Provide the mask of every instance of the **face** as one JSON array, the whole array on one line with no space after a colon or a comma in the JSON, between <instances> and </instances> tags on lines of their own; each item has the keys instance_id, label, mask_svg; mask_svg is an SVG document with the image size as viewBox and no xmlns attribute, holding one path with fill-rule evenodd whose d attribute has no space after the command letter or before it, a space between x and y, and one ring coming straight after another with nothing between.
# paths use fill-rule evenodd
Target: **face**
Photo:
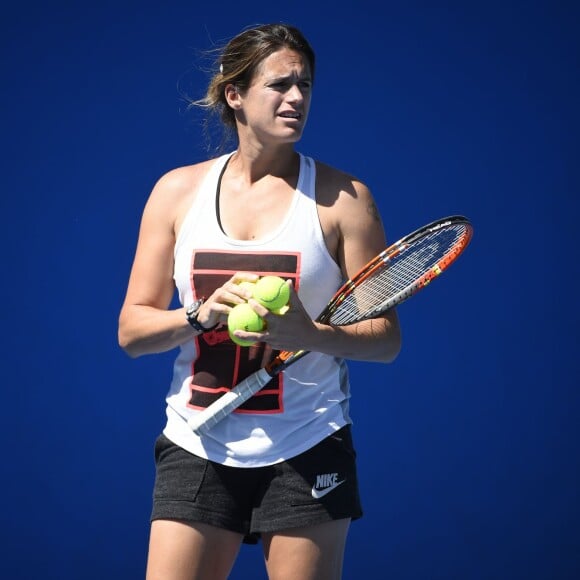
<instances>
[{"instance_id":1,"label":"face","mask_svg":"<svg viewBox=\"0 0 580 580\"><path fill-rule=\"evenodd\" d=\"M240 131L248 130L263 141L282 143L295 142L299 140L304 129L311 101L311 88L312 84L310 68L307 59L301 54L289 49L284 48L268 56L257 69L248 90L234 96L230 104L236 110L238 119L241 125Z\"/></svg>"}]
</instances>

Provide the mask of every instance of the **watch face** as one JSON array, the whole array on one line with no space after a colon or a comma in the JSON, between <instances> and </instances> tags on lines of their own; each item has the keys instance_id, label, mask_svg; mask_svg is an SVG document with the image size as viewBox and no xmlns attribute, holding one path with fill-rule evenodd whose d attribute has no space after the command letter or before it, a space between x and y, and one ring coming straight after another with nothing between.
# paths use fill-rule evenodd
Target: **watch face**
<instances>
[{"instance_id":1,"label":"watch face","mask_svg":"<svg viewBox=\"0 0 580 580\"><path fill-rule=\"evenodd\" d=\"M195 301L187 308L186 312L186 316L188 321L193 328L202 333L205 330L197 320L197 315L200 308L204 301L200 299Z\"/></svg>"},{"instance_id":2,"label":"watch face","mask_svg":"<svg viewBox=\"0 0 580 580\"><path fill-rule=\"evenodd\" d=\"M219 322L215 324L211 327L207 328L201 325L197 318L199 311L204 302L204 298L194 301L186 310L186 317L190 325L196 330L201 333L207 332L219 326Z\"/></svg>"}]
</instances>

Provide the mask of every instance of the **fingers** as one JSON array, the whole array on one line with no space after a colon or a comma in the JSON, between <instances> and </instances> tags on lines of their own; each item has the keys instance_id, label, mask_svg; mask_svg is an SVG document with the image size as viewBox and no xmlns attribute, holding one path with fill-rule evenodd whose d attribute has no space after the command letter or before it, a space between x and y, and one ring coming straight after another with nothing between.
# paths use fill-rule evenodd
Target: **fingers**
<instances>
[{"instance_id":1,"label":"fingers","mask_svg":"<svg viewBox=\"0 0 580 580\"><path fill-rule=\"evenodd\" d=\"M218 322L227 323L227 317L233 306L244 303L252 296L251 286L241 284L244 282L255 283L260 276L247 272L239 272L234 275L220 287L215 290L205 301L202 307L204 313L203 320L207 321L206 326L217 324Z\"/></svg>"},{"instance_id":2,"label":"fingers","mask_svg":"<svg viewBox=\"0 0 580 580\"><path fill-rule=\"evenodd\" d=\"M233 275L229 282L236 284L241 284L239 283L246 281L256 283L260 276L256 274L248 272L238 272Z\"/></svg>"},{"instance_id":3,"label":"fingers","mask_svg":"<svg viewBox=\"0 0 580 580\"><path fill-rule=\"evenodd\" d=\"M252 308L265 322L265 329L260 332L251 332L240 330L235 330L234 335L240 339L257 342L267 342L275 348L284 348L291 345L300 340L301 336L310 331L313 323L303 306L291 280L286 281L290 291L289 309L283 313L274 312L263 306L252 297L252 285L259 279L258 275L245 272L238 272L212 295L213 308L222 313L225 321L233 306L247 302ZM250 282L245 286L243 282Z\"/></svg>"},{"instance_id":4,"label":"fingers","mask_svg":"<svg viewBox=\"0 0 580 580\"><path fill-rule=\"evenodd\" d=\"M226 307L226 308L215 307L223 311L228 313L232 306L246 302L252 295L251 288L247 285L241 284L244 282L255 283L259 277L258 275L246 272L238 272L220 287L216 289L212 295L206 300Z\"/></svg>"}]
</instances>

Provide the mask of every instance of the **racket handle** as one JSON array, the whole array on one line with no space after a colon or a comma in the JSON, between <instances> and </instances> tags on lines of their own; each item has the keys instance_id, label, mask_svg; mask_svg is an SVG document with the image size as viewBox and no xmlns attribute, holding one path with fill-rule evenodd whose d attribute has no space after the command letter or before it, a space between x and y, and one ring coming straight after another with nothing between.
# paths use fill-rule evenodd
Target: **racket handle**
<instances>
[{"instance_id":1,"label":"racket handle","mask_svg":"<svg viewBox=\"0 0 580 580\"><path fill-rule=\"evenodd\" d=\"M272 376L263 368L248 377L203 410L196 414L188 420L188 425L196 434L201 435L205 433L256 393L272 379Z\"/></svg>"}]
</instances>

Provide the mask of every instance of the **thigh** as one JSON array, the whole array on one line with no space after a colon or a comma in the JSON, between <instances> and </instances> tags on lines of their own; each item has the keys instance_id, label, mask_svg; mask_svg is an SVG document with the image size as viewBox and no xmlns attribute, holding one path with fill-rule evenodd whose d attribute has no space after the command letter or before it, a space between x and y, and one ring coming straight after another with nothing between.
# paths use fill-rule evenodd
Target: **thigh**
<instances>
[{"instance_id":1,"label":"thigh","mask_svg":"<svg viewBox=\"0 0 580 580\"><path fill-rule=\"evenodd\" d=\"M226 579L232 568L242 540L243 535L206 524L190 524L169 520L155 520L151 526L151 530L146 580L186 580L211 578L217 580Z\"/></svg>"},{"instance_id":2,"label":"thigh","mask_svg":"<svg viewBox=\"0 0 580 580\"><path fill-rule=\"evenodd\" d=\"M342 570L344 551L350 519L342 519L311 526L270 533L262 534L262 539L267 569L270 580L284 580L295 578L302 580L339 580L342 576Z\"/></svg>"}]
</instances>

